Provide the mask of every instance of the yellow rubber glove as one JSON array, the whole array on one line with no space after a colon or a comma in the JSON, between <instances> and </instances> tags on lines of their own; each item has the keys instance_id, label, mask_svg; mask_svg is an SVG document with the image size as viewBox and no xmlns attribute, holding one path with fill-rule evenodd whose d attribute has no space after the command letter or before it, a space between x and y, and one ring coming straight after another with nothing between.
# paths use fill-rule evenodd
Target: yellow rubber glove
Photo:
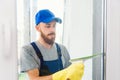
<instances>
[{"instance_id":1,"label":"yellow rubber glove","mask_svg":"<svg viewBox=\"0 0 120 80\"><path fill-rule=\"evenodd\" d=\"M83 62L76 62L78 63L73 63L67 68L57 72L52 75L53 80L81 80L84 72L84 66Z\"/></svg>"}]
</instances>

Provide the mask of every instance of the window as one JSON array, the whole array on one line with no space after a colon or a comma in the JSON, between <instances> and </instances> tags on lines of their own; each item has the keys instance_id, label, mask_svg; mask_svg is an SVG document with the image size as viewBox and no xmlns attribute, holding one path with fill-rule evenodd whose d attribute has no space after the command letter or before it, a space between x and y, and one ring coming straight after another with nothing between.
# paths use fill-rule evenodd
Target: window
<instances>
[{"instance_id":1,"label":"window","mask_svg":"<svg viewBox=\"0 0 120 80\"><path fill-rule=\"evenodd\" d=\"M70 53L71 58L77 58L79 55L79 57L88 56L96 53L103 52L103 16L104 0L95 1L93 0L50 0L18 0L17 9L17 19L18 37L18 53L20 53L20 47L24 45L25 44L32 42L30 41L35 41L38 37L37 33L35 30L35 24L34 17L37 11L41 9L45 9L47 8L51 10L55 13L55 15L61 18L63 22L62 24L57 24L56 34L57 34L56 38L56 42L63 44L66 46ZM98 58L92 60L92 59L85 62L85 73L83 79L84 80L88 80L86 79L93 80L103 80L103 56L102 56Z\"/></svg>"}]
</instances>

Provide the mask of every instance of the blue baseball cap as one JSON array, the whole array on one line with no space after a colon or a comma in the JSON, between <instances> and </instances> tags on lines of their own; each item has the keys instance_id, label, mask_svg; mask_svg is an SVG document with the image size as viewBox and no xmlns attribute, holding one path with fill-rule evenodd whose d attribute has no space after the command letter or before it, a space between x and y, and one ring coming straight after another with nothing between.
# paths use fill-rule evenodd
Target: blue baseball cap
<instances>
[{"instance_id":1,"label":"blue baseball cap","mask_svg":"<svg viewBox=\"0 0 120 80\"><path fill-rule=\"evenodd\" d=\"M60 18L56 17L55 16L51 11L47 9L43 9L43 10L38 11L36 15L35 16L35 22L37 26L40 22L48 23L54 20L59 23L62 23L62 20Z\"/></svg>"}]
</instances>

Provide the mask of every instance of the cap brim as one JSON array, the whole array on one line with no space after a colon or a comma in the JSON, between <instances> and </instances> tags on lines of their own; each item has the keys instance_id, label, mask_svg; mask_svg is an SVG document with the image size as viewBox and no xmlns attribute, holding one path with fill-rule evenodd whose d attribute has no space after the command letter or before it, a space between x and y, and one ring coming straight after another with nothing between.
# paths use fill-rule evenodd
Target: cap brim
<instances>
[{"instance_id":1,"label":"cap brim","mask_svg":"<svg viewBox=\"0 0 120 80\"><path fill-rule=\"evenodd\" d=\"M42 22L47 23L48 23L54 20L59 23L60 23L61 25L62 21L60 18L56 17L54 17L46 19Z\"/></svg>"}]
</instances>

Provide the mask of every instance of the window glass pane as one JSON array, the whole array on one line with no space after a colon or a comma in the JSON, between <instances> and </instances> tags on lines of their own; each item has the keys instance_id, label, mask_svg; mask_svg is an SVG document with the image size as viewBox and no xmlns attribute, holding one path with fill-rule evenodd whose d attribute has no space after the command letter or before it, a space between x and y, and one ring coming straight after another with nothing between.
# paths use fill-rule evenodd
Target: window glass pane
<instances>
[{"instance_id":1,"label":"window glass pane","mask_svg":"<svg viewBox=\"0 0 120 80\"><path fill-rule=\"evenodd\" d=\"M98 53L102 53L103 51L103 8L103 0L96 1L94 0L51 0L18 0L17 3L17 18L18 46L18 59L20 56L19 57L20 51L20 47L32 41L34 41L38 39L38 34L36 30L35 29L35 22L34 18L37 11L41 9L49 9L54 12L56 16L61 18L62 20L62 24L57 24L56 27L56 42L63 44L66 46L69 52L72 59L91 55ZM83 78L83 80L88 80L86 79L93 80L102 80L103 68L103 58L102 56L94 59L91 59L85 62L85 72Z\"/></svg>"}]
</instances>

